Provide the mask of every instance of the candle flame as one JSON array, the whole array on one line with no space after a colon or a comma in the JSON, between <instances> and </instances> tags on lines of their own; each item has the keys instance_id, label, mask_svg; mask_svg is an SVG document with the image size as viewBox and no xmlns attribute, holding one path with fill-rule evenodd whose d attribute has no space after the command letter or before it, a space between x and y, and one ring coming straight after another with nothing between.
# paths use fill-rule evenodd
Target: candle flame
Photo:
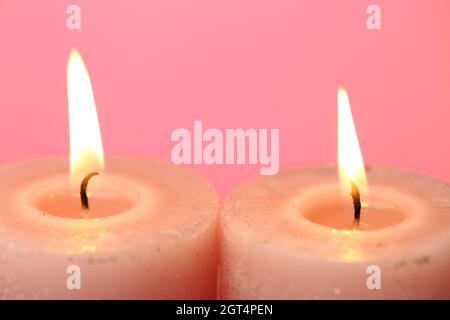
<instances>
[{"instance_id":1,"label":"candle flame","mask_svg":"<svg viewBox=\"0 0 450 320\"><path fill-rule=\"evenodd\" d=\"M93 172L101 172L104 167L104 158L102 141L94 97L90 79L88 71L78 51L73 49L70 54L67 69L67 83L68 97L69 119L70 145L70 168L71 178L73 182L79 185L85 176Z\"/></svg>"},{"instance_id":2,"label":"candle flame","mask_svg":"<svg viewBox=\"0 0 450 320\"><path fill-rule=\"evenodd\" d=\"M367 189L367 183L365 169L356 131L354 124L349 100L347 92L344 88L338 88L338 160L339 174L342 188L347 192L350 187L350 181L356 185L361 193L365 193Z\"/></svg>"}]
</instances>

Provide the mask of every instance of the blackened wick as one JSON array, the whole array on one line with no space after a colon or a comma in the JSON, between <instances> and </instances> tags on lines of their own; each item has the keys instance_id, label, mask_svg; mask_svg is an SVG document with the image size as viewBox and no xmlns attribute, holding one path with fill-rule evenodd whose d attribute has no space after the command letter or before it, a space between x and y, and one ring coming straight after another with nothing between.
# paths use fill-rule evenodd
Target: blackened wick
<instances>
[{"instance_id":1,"label":"blackened wick","mask_svg":"<svg viewBox=\"0 0 450 320\"><path fill-rule=\"evenodd\" d=\"M361 209L361 205L360 194L358 188L353 182L354 181L350 181L351 187L351 195L353 200L354 210L354 220L353 225L357 227L358 226L359 226L360 221Z\"/></svg>"},{"instance_id":2,"label":"blackened wick","mask_svg":"<svg viewBox=\"0 0 450 320\"><path fill-rule=\"evenodd\" d=\"M89 201L87 195L87 187L90 179L94 176L98 175L97 171L86 176L83 180L81 184L80 191L81 200L82 204L82 208L85 210L89 210Z\"/></svg>"}]
</instances>

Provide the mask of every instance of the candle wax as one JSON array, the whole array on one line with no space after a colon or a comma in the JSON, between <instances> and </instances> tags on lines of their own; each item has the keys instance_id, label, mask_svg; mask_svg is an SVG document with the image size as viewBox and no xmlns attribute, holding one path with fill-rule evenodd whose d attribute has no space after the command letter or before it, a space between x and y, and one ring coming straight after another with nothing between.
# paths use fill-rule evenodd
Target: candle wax
<instances>
[{"instance_id":1,"label":"candle wax","mask_svg":"<svg viewBox=\"0 0 450 320\"><path fill-rule=\"evenodd\" d=\"M82 212L76 190L68 185L68 158L54 158L16 163L0 167L0 298L7 299L212 299L216 298L217 266L217 218L218 196L209 183L191 172L170 164L129 158L108 158L105 172L101 176L92 178L88 187L91 209L86 216L79 217ZM81 290L67 288L68 268L73 265L81 269Z\"/></svg>"},{"instance_id":2,"label":"candle wax","mask_svg":"<svg viewBox=\"0 0 450 320\"><path fill-rule=\"evenodd\" d=\"M450 184L424 175L400 170L371 166L367 172L368 190L361 200L368 203L361 211L361 228L352 230L353 204L350 194L341 194L336 167L320 167L307 169L287 171L274 176L259 177L236 188L227 196L220 210L220 240L219 296L225 299L450 299ZM380 270L381 287L377 289L367 286L373 267Z\"/></svg>"},{"instance_id":3,"label":"candle wax","mask_svg":"<svg viewBox=\"0 0 450 320\"><path fill-rule=\"evenodd\" d=\"M352 230L355 228L353 224L354 216L354 209L350 193L346 196L340 193L340 185L336 184L313 186L310 191L306 190L302 192L301 199L298 200L299 206L299 213L308 220L314 223L340 230ZM375 189L367 193L362 203L362 212L360 220L359 230L370 230L383 228L396 225L408 218L409 214L409 207L400 194L397 198L391 192L389 197L383 196L383 191L379 192Z\"/></svg>"}]
</instances>

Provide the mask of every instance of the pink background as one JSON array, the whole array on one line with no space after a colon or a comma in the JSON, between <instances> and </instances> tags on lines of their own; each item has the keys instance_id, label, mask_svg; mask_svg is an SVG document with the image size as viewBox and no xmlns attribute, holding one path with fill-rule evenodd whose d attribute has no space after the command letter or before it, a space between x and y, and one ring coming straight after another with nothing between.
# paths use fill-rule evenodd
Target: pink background
<instances>
[{"instance_id":1,"label":"pink background","mask_svg":"<svg viewBox=\"0 0 450 320\"><path fill-rule=\"evenodd\" d=\"M271 0L81 1L0 1L0 162L69 153L65 73L68 54L73 46L79 49L91 73L106 153L170 159L171 148L170 133L177 128L184 127L192 130L193 120L203 120L204 128L280 128L280 159L282 168L336 162L336 90L339 85L346 86L349 92L354 116L366 163L402 167L450 180L450 2L446 0L397 1L377 0L329 1ZM239 182L259 173L259 166L193 166L194 170L210 178L222 195ZM369 31L366 27L366 7L374 2L382 9L382 31ZM82 14L82 30L73 32L66 28L66 9L69 4L79 4Z\"/></svg>"}]
</instances>

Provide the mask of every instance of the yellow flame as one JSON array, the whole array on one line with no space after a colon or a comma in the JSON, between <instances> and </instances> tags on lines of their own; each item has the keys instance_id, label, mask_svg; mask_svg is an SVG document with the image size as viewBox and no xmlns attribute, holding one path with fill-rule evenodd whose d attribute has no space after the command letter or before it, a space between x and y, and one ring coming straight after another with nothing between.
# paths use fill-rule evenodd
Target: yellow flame
<instances>
[{"instance_id":1,"label":"yellow flame","mask_svg":"<svg viewBox=\"0 0 450 320\"><path fill-rule=\"evenodd\" d=\"M74 49L71 51L67 68L67 83L68 97L70 144L70 166L71 178L74 183L80 184L83 178L88 174L94 172L101 172L104 167L104 158L102 141L96 108L92 87L88 71L78 51Z\"/></svg>"},{"instance_id":2,"label":"yellow flame","mask_svg":"<svg viewBox=\"0 0 450 320\"><path fill-rule=\"evenodd\" d=\"M349 181L352 181L358 188L361 194L367 192L367 183L365 169L356 131L353 120L349 99L346 90L343 88L338 88L338 160L339 174L341 182L341 186L347 191L349 190Z\"/></svg>"}]
</instances>

